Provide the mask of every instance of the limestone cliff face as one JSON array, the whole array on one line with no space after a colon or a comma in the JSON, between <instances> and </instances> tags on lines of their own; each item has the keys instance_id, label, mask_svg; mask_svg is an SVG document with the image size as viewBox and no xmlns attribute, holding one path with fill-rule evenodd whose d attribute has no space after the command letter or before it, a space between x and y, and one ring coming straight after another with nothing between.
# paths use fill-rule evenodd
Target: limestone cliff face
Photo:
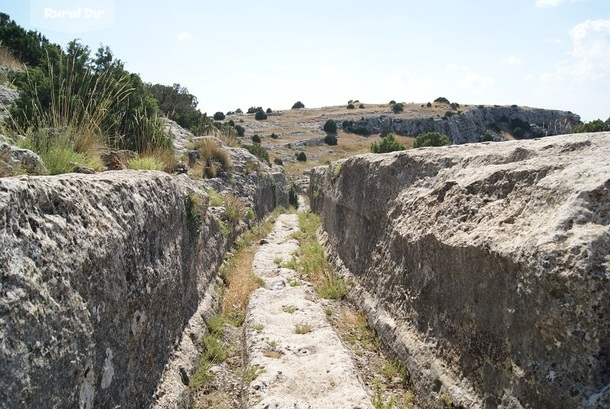
<instances>
[{"instance_id":1,"label":"limestone cliff face","mask_svg":"<svg viewBox=\"0 0 610 409\"><path fill-rule=\"evenodd\" d=\"M553 136L539 140L418 149L400 153L361 156L312 172L309 194L313 210L321 214L325 239L336 266L353 281L351 295L365 310L384 341L408 364L412 379L424 406L440 406L440 395L446 393L458 406L491 408L554 407L607 407L610 403L610 223L610 133Z\"/></svg>"},{"instance_id":2,"label":"limestone cliff face","mask_svg":"<svg viewBox=\"0 0 610 409\"><path fill-rule=\"evenodd\" d=\"M0 400L5 407L145 407L150 405L165 368L182 338L183 331L203 300L213 297L213 286L218 268L230 243L221 233L219 219L208 208L208 198L185 176L173 176L158 172L121 171L89 175L72 174L50 177L0 178L0 271L2 278L0 292Z\"/></svg>"},{"instance_id":3,"label":"limestone cliff face","mask_svg":"<svg viewBox=\"0 0 610 409\"><path fill-rule=\"evenodd\" d=\"M505 127L512 129L511 122L516 120L529 125L535 125L541 136L546 135L556 135L562 132L569 132L572 126L580 122L580 117L570 112L555 110L501 106L491 107L473 107L462 113L447 117L411 118L404 119L391 116L369 117L357 122L355 127L364 127L371 133L379 133L386 130L405 136L416 136L424 132L433 131L442 133L450 137L455 144L479 142L486 133L490 133L497 138L503 138L493 130L498 126Z\"/></svg>"}]
</instances>

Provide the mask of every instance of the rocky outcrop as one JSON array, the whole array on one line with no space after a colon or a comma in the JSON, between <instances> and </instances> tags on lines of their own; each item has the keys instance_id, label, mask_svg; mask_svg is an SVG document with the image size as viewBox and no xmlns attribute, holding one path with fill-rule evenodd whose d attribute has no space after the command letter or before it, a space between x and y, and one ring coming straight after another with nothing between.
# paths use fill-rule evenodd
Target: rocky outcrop
<instances>
[{"instance_id":1,"label":"rocky outcrop","mask_svg":"<svg viewBox=\"0 0 610 409\"><path fill-rule=\"evenodd\" d=\"M121 171L86 175L69 174L51 177L0 178L0 272L2 276L0 298L0 402L7 407L147 407L162 400L166 407L188 406L188 389L183 383L196 367L199 335L205 328L201 324L215 306L214 286L216 274L234 234L224 236L219 218L223 213L209 208L208 195L184 175L174 176L159 172Z\"/></svg>"},{"instance_id":2,"label":"rocky outcrop","mask_svg":"<svg viewBox=\"0 0 610 409\"><path fill-rule=\"evenodd\" d=\"M410 118L397 118L392 115L365 117L353 124L353 128L366 129L371 134L387 131L406 136L416 136L424 132L432 131L442 133L450 137L455 144L478 142L486 138L493 140L504 140L499 132L506 128L511 134L518 125L523 129L523 137L534 137L554 135L571 130L572 126L580 123L580 117L570 112L565 111L530 108L523 108L515 106L487 106L473 107L463 112L454 111L448 106L449 115L442 117Z\"/></svg>"},{"instance_id":3,"label":"rocky outcrop","mask_svg":"<svg viewBox=\"0 0 610 409\"><path fill-rule=\"evenodd\" d=\"M8 143L0 141L0 177L12 176L25 173L37 175L46 174L47 172L46 166L39 155L29 150L20 148Z\"/></svg>"},{"instance_id":4,"label":"rocky outcrop","mask_svg":"<svg viewBox=\"0 0 610 409\"><path fill-rule=\"evenodd\" d=\"M473 408L578 407L601 408L610 406L610 258L610 133L556 136L537 140L418 149L392 154L358 156L312 172L309 194L313 210L321 214L325 241L336 266L352 282L351 298L363 308L384 342L408 365L413 384L423 407L440 407L443 393L457 406Z\"/></svg>"}]
</instances>

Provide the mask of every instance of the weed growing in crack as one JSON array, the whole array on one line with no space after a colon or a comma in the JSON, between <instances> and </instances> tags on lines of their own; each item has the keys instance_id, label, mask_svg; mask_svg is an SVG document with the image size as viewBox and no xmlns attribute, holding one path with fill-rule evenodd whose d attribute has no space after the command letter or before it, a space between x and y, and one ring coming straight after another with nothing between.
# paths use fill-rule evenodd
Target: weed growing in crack
<instances>
[{"instance_id":1,"label":"weed growing in crack","mask_svg":"<svg viewBox=\"0 0 610 409\"><path fill-rule=\"evenodd\" d=\"M244 380L248 383L250 383L254 381L257 377L266 372L266 370L265 369L261 369L258 365L252 365L247 368L244 374Z\"/></svg>"},{"instance_id":2,"label":"weed growing in crack","mask_svg":"<svg viewBox=\"0 0 610 409\"><path fill-rule=\"evenodd\" d=\"M283 307L283 311L287 313L292 314L297 311L298 308L296 306L290 305L292 306L287 306Z\"/></svg>"},{"instance_id":3,"label":"weed growing in crack","mask_svg":"<svg viewBox=\"0 0 610 409\"><path fill-rule=\"evenodd\" d=\"M304 323L300 323L302 324L296 324L295 326L294 333L297 334L301 335L309 333L313 331L311 325Z\"/></svg>"},{"instance_id":4,"label":"weed growing in crack","mask_svg":"<svg viewBox=\"0 0 610 409\"><path fill-rule=\"evenodd\" d=\"M264 329L264 325L259 323L257 323L252 326L252 327L255 331L260 332Z\"/></svg>"}]
</instances>

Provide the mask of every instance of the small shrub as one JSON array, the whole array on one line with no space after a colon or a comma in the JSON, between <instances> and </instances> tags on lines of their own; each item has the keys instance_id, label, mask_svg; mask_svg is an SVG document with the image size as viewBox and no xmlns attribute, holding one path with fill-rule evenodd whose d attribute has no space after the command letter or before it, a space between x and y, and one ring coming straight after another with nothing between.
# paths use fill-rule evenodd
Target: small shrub
<instances>
[{"instance_id":1,"label":"small shrub","mask_svg":"<svg viewBox=\"0 0 610 409\"><path fill-rule=\"evenodd\" d=\"M364 104L360 104L359 107L359 109L365 109L366 108Z\"/></svg>"},{"instance_id":2,"label":"small shrub","mask_svg":"<svg viewBox=\"0 0 610 409\"><path fill-rule=\"evenodd\" d=\"M239 108L235 110L235 113L238 114L243 114L243 111Z\"/></svg>"},{"instance_id":3,"label":"small shrub","mask_svg":"<svg viewBox=\"0 0 610 409\"><path fill-rule=\"evenodd\" d=\"M254 143L258 143L259 144L261 143L261 139L259 135L256 134L251 137L251 138Z\"/></svg>"},{"instance_id":4,"label":"small shrub","mask_svg":"<svg viewBox=\"0 0 610 409\"><path fill-rule=\"evenodd\" d=\"M256 112L263 111L263 108L261 107L257 107L251 106L247 111L248 114L255 114Z\"/></svg>"},{"instance_id":5,"label":"small shrub","mask_svg":"<svg viewBox=\"0 0 610 409\"><path fill-rule=\"evenodd\" d=\"M454 102L450 104L451 108L454 110L459 110L457 109L461 106L458 103Z\"/></svg>"},{"instance_id":6,"label":"small shrub","mask_svg":"<svg viewBox=\"0 0 610 409\"><path fill-rule=\"evenodd\" d=\"M383 137L381 141L373 143L370 148L372 153L386 153L396 151L401 151L407 149L404 145L397 141L394 135L390 133L387 136Z\"/></svg>"},{"instance_id":7,"label":"small shrub","mask_svg":"<svg viewBox=\"0 0 610 409\"><path fill-rule=\"evenodd\" d=\"M446 98L444 97L440 97L436 99L435 98L434 103L438 103L441 104L441 103L450 105L450 101Z\"/></svg>"},{"instance_id":8,"label":"small shrub","mask_svg":"<svg viewBox=\"0 0 610 409\"><path fill-rule=\"evenodd\" d=\"M395 105L396 103L396 101L395 100L391 100L389 103L389 105Z\"/></svg>"},{"instance_id":9,"label":"small shrub","mask_svg":"<svg viewBox=\"0 0 610 409\"><path fill-rule=\"evenodd\" d=\"M347 131L352 125L353 127L353 121L348 120L344 120L342 124L343 129Z\"/></svg>"},{"instance_id":10,"label":"small shrub","mask_svg":"<svg viewBox=\"0 0 610 409\"><path fill-rule=\"evenodd\" d=\"M268 114L272 113L272 109L271 108L267 108L266 113Z\"/></svg>"},{"instance_id":11,"label":"small shrub","mask_svg":"<svg viewBox=\"0 0 610 409\"><path fill-rule=\"evenodd\" d=\"M335 134L337 131L337 126L335 121L331 119L327 120L323 127L323 130L328 133Z\"/></svg>"},{"instance_id":12,"label":"small shrub","mask_svg":"<svg viewBox=\"0 0 610 409\"><path fill-rule=\"evenodd\" d=\"M235 128L238 137L243 137L245 134L245 129L244 127L240 125L236 125Z\"/></svg>"},{"instance_id":13,"label":"small shrub","mask_svg":"<svg viewBox=\"0 0 610 409\"><path fill-rule=\"evenodd\" d=\"M283 160L280 158L274 158L274 164L281 166L283 166Z\"/></svg>"},{"instance_id":14,"label":"small shrub","mask_svg":"<svg viewBox=\"0 0 610 409\"><path fill-rule=\"evenodd\" d=\"M334 134L327 134L325 138L324 137L324 142L328 145L332 146L337 145L338 141L337 136Z\"/></svg>"},{"instance_id":15,"label":"small shrub","mask_svg":"<svg viewBox=\"0 0 610 409\"><path fill-rule=\"evenodd\" d=\"M267 164L269 164L269 155L267 150L259 143L255 143L251 145L243 145L241 146L249 151L249 152L255 156L261 161Z\"/></svg>"},{"instance_id":16,"label":"small shrub","mask_svg":"<svg viewBox=\"0 0 610 409\"><path fill-rule=\"evenodd\" d=\"M432 105L429 101L426 105L426 107L431 108L432 106Z\"/></svg>"},{"instance_id":17,"label":"small shrub","mask_svg":"<svg viewBox=\"0 0 610 409\"><path fill-rule=\"evenodd\" d=\"M298 161L305 162L307 161L307 157L305 153L306 152L301 152L296 155L297 162Z\"/></svg>"},{"instance_id":18,"label":"small shrub","mask_svg":"<svg viewBox=\"0 0 610 409\"><path fill-rule=\"evenodd\" d=\"M396 114L404 111L404 105L401 103L397 103L392 106L392 111Z\"/></svg>"},{"instance_id":19,"label":"small shrub","mask_svg":"<svg viewBox=\"0 0 610 409\"><path fill-rule=\"evenodd\" d=\"M217 176L217 171L219 168L225 171L229 171L232 167L232 163L228 153L218 142L213 139L200 139L195 142L195 149L199 151L203 165L203 172L205 177L212 178Z\"/></svg>"},{"instance_id":20,"label":"small shrub","mask_svg":"<svg viewBox=\"0 0 610 409\"><path fill-rule=\"evenodd\" d=\"M451 145L452 143L451 139L447 136L443 134L436 132L424 132L416 137L413 146L415 148L423 147L428 146L442 146Z\"/></svg>"},{"instance_id":21,"label":"small shrub","mask_svg":"<svg viewBox=\"0 0 610 409\"><path fill-rule=\"evenodd\" d=\"M257 111L255 115L255 119L258 120L265 120L267 119L267 115L264 111L260 110L262 111Z\"/></svg>"},{"instance_id":22,"label":"small shrub","mask_svg":"<svg viewBox=\"0 0 610 409\"><path fill-rule=\"evenodd\" d=\"M348 104L347 107L347 109L355 109L355 108L354 104Z\"/></svg>"},{"instance_id":23,"label":"small shrub","mask_svg":"<svg viewBox=\"0 0 610 409\"><path fill-rule=\"evenodd\" d=\"M200 230L206 210L201 198L193 192L190 191L185 195L184 200L185 212L187 220L187 227L192 237L196 237Z\"/></svg>"},{"instance_id":24,"label":"small shrub","mask_svg":"<svg viewBox=\"0 0 610 409\"><path fill-rule=\"evenodd\" d=\"M297 102L293 104L292 109L296 109L305 108L305 106L301 101L297 101Z\"/></svg>"},{"instance_id":25,"label":"small shrub","mask_svg":"<svg viewBox=\"0 0 610 409\"><path fill-rule=\"evenodd\" d=\"M225 119L225 114L222 112L216 112L213 117L215 121L220 121Z\"/></svg>"},{"instance_id":26,"label":"small shrub","mask_svg":"<svg viewBox=\"0 0 610 409\"><path fill-rule=\"evenodd\" d=\"M272 140L273 139L279 139L279 136L277 134L273 133L271 135Z\"/></svg>"}]
</instances>

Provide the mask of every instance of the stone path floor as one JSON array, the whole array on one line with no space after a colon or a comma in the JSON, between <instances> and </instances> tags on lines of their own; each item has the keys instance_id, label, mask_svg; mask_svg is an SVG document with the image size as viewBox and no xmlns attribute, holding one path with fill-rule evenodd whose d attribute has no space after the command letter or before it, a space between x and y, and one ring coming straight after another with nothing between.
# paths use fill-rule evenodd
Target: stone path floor
<instances>
[{"instance_id":1,"label":"stone path floor","mask_svg":"<svg viewBox=\"0 0 610 409\"><path fill-rule=\"evenodd\" d=\"M372 408L369 397L343 344L326 319L324 308L319 301L311 284L299 279L296 271L281 266L290 261L298 246L298 241L291 236L298 231L298 216L294 214L285 214L278 217L273 230L255 255L253 266L253 272L265 282L265 286L255 291L250 299L246 320L245 350L247 355L249 384L247 399L249 408L264 409L348 408L353 409Z\"/></svg>"}]
</instances>

